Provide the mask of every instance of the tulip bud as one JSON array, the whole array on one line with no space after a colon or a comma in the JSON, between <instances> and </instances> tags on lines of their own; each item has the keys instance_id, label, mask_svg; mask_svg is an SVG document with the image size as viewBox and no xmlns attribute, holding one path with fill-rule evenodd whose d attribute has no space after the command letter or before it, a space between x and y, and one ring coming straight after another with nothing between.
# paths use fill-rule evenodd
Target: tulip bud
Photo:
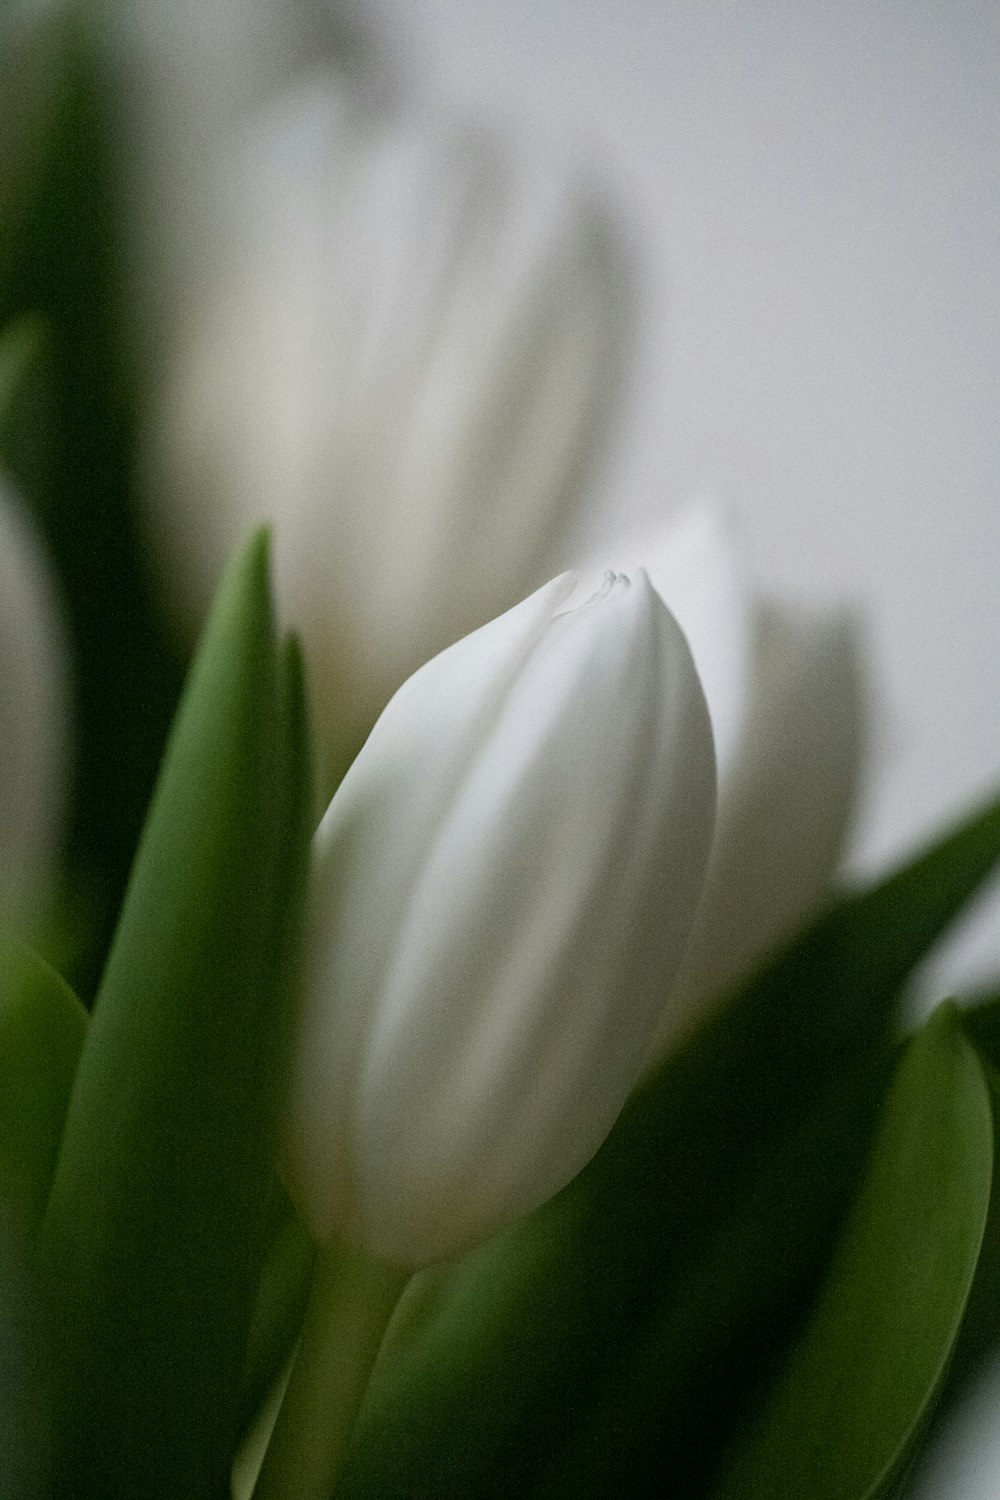
<instances>
[{"instance_id":1,"label":"tulip bud","mask_svg":"<svg viewBox=\"0 0 1000 1500\"><path fill-rule=\"evenodd\" d=\"M389 1262L420 1264L467 1248L544 1201L576 1174L602 1143L640 1072L693 919L708 855L714 812L714 762L707 709L684 637L642 572L632 581L610 575L602 593L578 609L558 613L575 582L566 574L424 665L395 695L342 783L316 835L304 1005L291 1103L290 1178L308 1223L322 1241L338 1230Z\"/></svg>"},{"instance_id":2,"label":"tulip bud","mask_svg":"<svg viewBox=\"0 0 1000 1500\"><path fill-rule=\"evenodd\" d=\"M396 687L429 656L510 605L549 574L607 419L626 321L623 259L602 214L554 169L456 121L366 108L326 80L313 81L282 100L226 166L232 235L218 250L212 289L180 337L154 446L155 529L192 618L198 619L233 542L257 521L273 523L278 604L306 641L313 707L325 733L359 743Z\"/></svg>"},{"instance_id":3,"label":"tulip bud","mask_svg":"<svg viewBox=\"0 0 1000 1500\"><path fill-rule=\"evenodd\" d=\"M61 800L64 744L66 732L62 650L51 587L36 540L7 493L0 489L0 923L24 922L37 913L52 867Z\"/></svg>"}]
</instances>

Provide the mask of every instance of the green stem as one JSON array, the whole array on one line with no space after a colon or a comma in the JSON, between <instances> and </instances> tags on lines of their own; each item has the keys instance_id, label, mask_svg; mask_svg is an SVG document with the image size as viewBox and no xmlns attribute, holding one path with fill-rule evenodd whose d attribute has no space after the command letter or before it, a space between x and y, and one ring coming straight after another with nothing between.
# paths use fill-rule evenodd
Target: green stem
<instances>
[{"instance_id":1,"label":"green stem","mask_svg":"<svg viewBox=\"0 0 1000 1500\"><path fill-rule=\"evenodd\" d=\"M254 1500L331 1500L351 1435L387 1325L412 1271L384 1263L359 1249L340 1245L323 1248L317 1256L307 1309L289 1382L254 1493Z\"/></svg>"}]
</instances>

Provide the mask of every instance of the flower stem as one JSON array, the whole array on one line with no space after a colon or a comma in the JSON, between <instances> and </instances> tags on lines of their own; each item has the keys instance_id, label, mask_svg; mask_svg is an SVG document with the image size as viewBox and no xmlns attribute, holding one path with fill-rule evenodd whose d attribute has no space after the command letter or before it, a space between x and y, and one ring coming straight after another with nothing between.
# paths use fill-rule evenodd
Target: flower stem
<instances>
[{"instance_id":1,"label":"flower stem","mask_svg":"<svg viewBox=\"0 0 1000 1500\"><path fill-rule=\"evenodd\" d=\"M254 1493L254 1500L330 1500L387 1325L412 1271L385 1263L356 1248L338 1245L322 1248L318 1254L300 1339L289 1382Z\"/></svg>"}]
</instances>

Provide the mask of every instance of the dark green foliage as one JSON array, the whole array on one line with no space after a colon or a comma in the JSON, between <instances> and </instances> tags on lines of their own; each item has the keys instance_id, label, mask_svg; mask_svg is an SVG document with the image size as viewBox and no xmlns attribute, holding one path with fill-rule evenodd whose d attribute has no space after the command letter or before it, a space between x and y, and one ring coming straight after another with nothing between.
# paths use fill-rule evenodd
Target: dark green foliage
<instances>
[{"instance_id":1,"label":"dark green foliage","mask_svg":"<svg viewBox=\"0 0 1000 1500\"><path fill-rule=\"evenodd\" d=\"M991 804L921 857L872 890L847 897L754 979L636 1096L592 1165L552 1203L446 1276L417 1332L387 1359L366 1403L343 1488L345 1496L552 1494L703 1493L718 1446L748 1390L756 1339L768 1328L767 1359L780 1360L784 1334L819 1276L866 1151L889 1062L900 986L1000 857L1000 806Z\"/></svg>"},{"instance_id":2,"label":"dark green foliage","mask_svg":"<svg viewBox=\"0 0 1000 1500\"><path fill-rule=\"evenodd\" d=\"M880 1120L872 1155L819 1294L754 1420L737 1437L710 1500L782 1500L798 1494L816 1500L887 1500L908 1471L945 1375L974 1275L990 1200L993 1160L993 1130L989 1095L979 1062L952 1010L944 1007L906 1048Z\"/></svg>"},{"instance_id":3,"label":"dark green foliage","mask_svg":"<svg viewBox=\"0 0 1000 1500\"><path fill-rule=\"evenodd\" d=\"M153 801L78 1071L41 1241L62 1328L57 1495L99 1497L209 1495L219 1486L231 1460L247 1333L264 1260L289 1020L289 967L300 910L312 795L298 654L277 651L268 587L266 541L259 537L226 577L192 672Z\"/></svg>"},{"instance_id":4,"label":"dark green foliage","mask_svg":"<svg viewBox=\"0 0 1000 1500\"><path fill-rule=\"evenodd\" d=\"M69 1097L86 1031L86 1013L80 1001L48 964L26 949L7 943L0 945L0 1201L22 1233L35 1228L44 1211L55 1166Z\"/></svg>"}]
</instances>

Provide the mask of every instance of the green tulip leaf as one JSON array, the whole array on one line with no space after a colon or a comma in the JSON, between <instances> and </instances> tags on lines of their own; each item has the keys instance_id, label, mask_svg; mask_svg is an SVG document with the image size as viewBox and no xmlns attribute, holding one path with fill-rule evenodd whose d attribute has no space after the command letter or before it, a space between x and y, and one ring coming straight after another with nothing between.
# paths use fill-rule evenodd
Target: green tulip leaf
<instances>
[{"instance_id":1,"label":"green tulip leaf","mask_svg":"<svg viewBox=\"0 0 1000 1500\"><path fill-rule=\"evenodd\" d=\"M44 342L44 326L40 318L27 314L16 319L0 335L0 454L6 459L6 443L10 413L16 406L18 394Z\"/></svg>"},{"instance_id":2,"label":"green tulip leaf","mask_svg":"<svg viewBox=\"0 0 1000 1500\"><path fill-rule=\"evenodd\" d=\"M893 1062L888 1048L860 1066L822 1097L801 1124L750 1148L744 1172L732 1175L726 1207L664 1248L658 1280L651 1270L649 1287L634 1298L629 1314L630 1337L608 1341L610 1365L594 1374L579 1413L547 1461L540 1493L569 1500L609 1496L619 1486L631 1496L703 1495L723 1441L750 1389L782 1355L798 1310L808 1297L845 1213L868 1152Z\"/></svg>"},{"instance_id":3,"label":"green tulip leaf","mask_svg":"<svg viewBox=\"0 0 1000 1500\"><path fill-rule=\"evenodd\" d=\"M205 633L169 744L78 1070L42 1238L66 1343L61 1385L57 1492L80 1497L196 1497L217 1493L225 1482L234 1444L247 1336L263 1265L291 1011L290 975L303 893L312 793L301 664L294 642L281 654L274 637L266 538L260 535L228 571Z\"/></svg>"},{"instance_id":4,"label":"green tulip leaf","mask_svg":"<svg viewBox=\"0 0 1000 1500\"><path fill-rule=\"evenodd\" d=\"M962 1328L941 1402L941 1416L963 1396L970 1380L1000 1343L1000 1152L994 1157L994 1188L980 1257ZM992 1097L995 1126L1000 1122L1000 1002L994 997L984 998L961 1013L963 1028L977 1048Z\"/></svg>"},{"instance_id":5,"label":"green tulip leaf","mask_svg":"<svg viewBox=\"0 0 1000 1500\"><path fill-rule=\"evenodd\" d=\"M0 1285L4 1291L0 1303L0 1495L11 1500L50 1500L48 1428L51 1362L49 1335L42 1312L36 1273L27 1240L4 1215L0 1215Z\"/></svg>"},{"instance_id":6,"label":"green tulip leaf","mask_svg":"<svg viewBox=\"0 0 1000 1500\"><path fill-rule=\"evenodd\" d=\"M989 1094L977 1057L965 1039L951 1007L946 1007L908 1044L885 1106L868 1169L839 1239L821 1293L757 1417L737 1439L711 1500L779 1500L806 1495L812 1500L886 1500L908 1471L941 1387L972 1284L989 1206L992 1174L993 1129Z\"/></svg>"},{"instance_id":7,"label":"green tulip leaf","mask_svg":"<svg viewBox=\"0 0 1000 1500\"><path fill-rule=\"evenodd\" d=\"M962 1012L963 1026L982 1054L996 1070L1000 1070L1000 993L991 992L975 997Z\"/></svg>"},{"instance_id":8,"label":"green tulip leaf","mask_svg":"<svg viewBox=\"0 0 1000 1500\"><path fill-rule=\"evenodd\" d=\"M272 1385L293 1351L306 1309L313 1270L315 1246L296 1214L287 1206L271 1238L248 1331L239 1417L239 1431L245 1433L258 1415Z\"/></svg>"},{"instance_id":9,"label":"green tulip leaf","mask_svg":"<svg viewBox=\"0 0 1000 1500\"><path fill-rule=\"evenodd\" d=\"M11 1209L23 1233L34 1229L42 1216L49 1193L69 1098L86 1030L86 1013L80 1001L50 966L29 950L8 943L0 946L0 1196Z\"/></svg>"},{"instance_id":10,"label":"green tulip leaf","mask_svg":"<svg viewBox=\"0 0 1000 1500\"><path fill-rule=\"evenodd\" d=\"M708 1471L740 1402L762 1329L779 1352L780 1341L819 1273L864 1161L888 1067L899 992L908 975L1000 857L1000 805L993 804L879 886L844 899L770 964L637 1093L590 1167L551 1203L452 1270L436 1273L432 1306L386 1352L367 1397L339 1493L350 1500L365 1496L495 1496L535 1491L544 1472L552 1494L664 1493L664 1474L674 1475L678 1494ZM637 1390L633 1370L659 1366L662 1375ZM587 1446L586 1473L572 1455Z\"/></svg>"}]
</instances>

